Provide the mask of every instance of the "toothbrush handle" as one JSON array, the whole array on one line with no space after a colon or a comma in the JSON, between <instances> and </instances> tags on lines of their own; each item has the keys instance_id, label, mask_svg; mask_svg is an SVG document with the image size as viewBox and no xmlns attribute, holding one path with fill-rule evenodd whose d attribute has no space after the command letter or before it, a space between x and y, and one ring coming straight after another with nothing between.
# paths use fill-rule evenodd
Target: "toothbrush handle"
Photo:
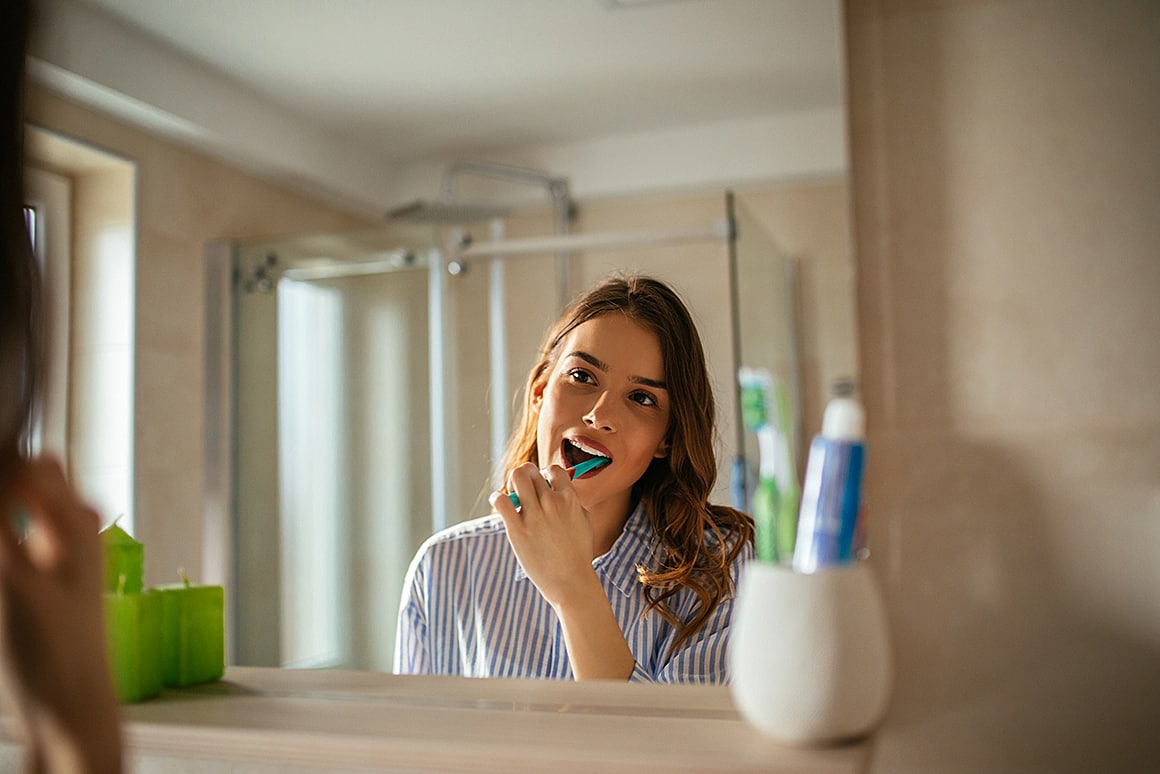
<instances>
[{"instance_id":1,"label":"toothbrush handle","mask_svg":"<svg viewBox=\"0 0 1160 774\"><path fill-rule=\"evenodd\" d=\"M508 496L512 503L517 509L521 507L521 503L518 496L515 492L511 492ZM539 472L547 482L547 469L543 469ZM567 471L571 477L574 476L574 472L575 468L568 468ZM550 481L549 483L549 488L551 488Z\"/></svg>"},{"instance_id":2,"label":"toothbrush handle","mask_svg":"<svg viewBox=\"0 0 1160 774\"><path fill-rule=\"evenodd\" d=\"M587 462L565 469L568 474L570 479L574 479L578 473L583 473L595 467L598 467L604 463L603 461L594 463L593 459ZM521 504L517 494L513 492L507 495L516 508L520 508ZM546 468L540 472L547 482L547 471Z\"/></svg>"}]
</instances>

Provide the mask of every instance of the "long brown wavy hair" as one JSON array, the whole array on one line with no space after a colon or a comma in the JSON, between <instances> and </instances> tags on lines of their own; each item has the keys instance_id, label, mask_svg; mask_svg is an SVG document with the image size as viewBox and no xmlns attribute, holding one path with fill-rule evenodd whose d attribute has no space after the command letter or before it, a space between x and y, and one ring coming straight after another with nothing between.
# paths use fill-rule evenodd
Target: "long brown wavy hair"
<instances>
[{"instance_id":1,"label":"long brown wavy hair","mask_svg":"<svg viewBox=\"0 0 1160 774\"><path fill-rule=\"evenodd\" d=\"M546 334L537 361L527 378L521 415L499 468L504 482L517 466L529 461L538 464L537 426L539 409L533 397L547 380L559 354L560 346L569 333L586 321L611 313L621 313L658 337L672 409L666 434L668 456L654 459L632 490L632 506L643 501L653 531L663 547L658 567L638 567L638 576L648 604L679 630L673 650L700 628L722 600L734 592L729 566L754 535L753 520L742 512L707 501L718 474L715 453L715 404L701 340L689 311L677 293L665 283L647 276L614 276L573 302ZM668 600L684 587L693 591L700 601L691 620L680 620Z\"/></svg>"}]
</instances>

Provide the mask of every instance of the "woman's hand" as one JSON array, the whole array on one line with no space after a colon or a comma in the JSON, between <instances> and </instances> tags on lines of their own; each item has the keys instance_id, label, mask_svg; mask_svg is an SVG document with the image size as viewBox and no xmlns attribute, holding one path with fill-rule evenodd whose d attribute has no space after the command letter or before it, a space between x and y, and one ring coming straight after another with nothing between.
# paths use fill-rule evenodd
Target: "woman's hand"
<instances>
[{"instance_id":1,"label":"woman's hand","mask_svg":"<svg viewBox=\"0 0 1160 774\"><path fill-rule=\"evenodd\" d=\"M583 580L595 575L593 568L593 531L587 515L580 503L567 471L555 464L547 470L548 481L532 463L525 463L512 472L509 484L519 496L521 505L519 512L506 495L494 492L490 499L491 505L504 519L510 543L523 569L547 601L555 607L565 602Z\"/></svg>"},{"instance_id":2,"label":"woman's hand","mask_svg":"<svg viewBox=\"0 0 1160 774\"><path fill-rule=\"evenodd\" d=\"M577 496L568 472L559 466L551 466L545 479L534 465L526 463L512 472L511 483L522 502L519 512L506 494L495 492L489 498L493 508L504 520L509 541L524 571L556 613L560 621L575 679L629 679L636 665L593 565L594 541L592 525Z\"/></svg>"},{"instance_id":3,"label":"woman's hand","mask_svg":"<svg viewBox=\"0 0 1160 774\"><path fill-rule=\"evenodd\" d=\"M56 461L40 459L19 463L7 478L0 493L0 631L0 649L4 682L29 736L32 769L83 771L120 771L122 754L118 715L106 653L102 589L102 548L97 514L77 498ZM16 512L24 512L31 530L26 540L19 544L12 521Z\"/></svg>"}]
</instances>

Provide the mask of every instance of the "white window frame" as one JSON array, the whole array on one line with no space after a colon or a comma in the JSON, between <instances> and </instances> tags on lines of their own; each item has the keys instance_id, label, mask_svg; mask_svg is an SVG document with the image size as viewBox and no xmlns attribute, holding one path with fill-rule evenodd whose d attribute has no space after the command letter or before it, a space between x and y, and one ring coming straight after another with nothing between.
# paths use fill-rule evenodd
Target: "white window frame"
<instances>
[{"instance_id":1,"label":"white window frame","mask_svg":"<svg viewBox=\"0 0 1160 774\"><path fill-rule=\"evenodd\" d=\"M67 466L70 460L68 440L71 280L71 207L72 183L68 177L30 166L25 171L25 206L33 210L35 233L31 235L40 272L45 310L47 357L45 362L43 390L34 415L31 441L32 453L55 455Z\"/></svg>"}]
</instances>

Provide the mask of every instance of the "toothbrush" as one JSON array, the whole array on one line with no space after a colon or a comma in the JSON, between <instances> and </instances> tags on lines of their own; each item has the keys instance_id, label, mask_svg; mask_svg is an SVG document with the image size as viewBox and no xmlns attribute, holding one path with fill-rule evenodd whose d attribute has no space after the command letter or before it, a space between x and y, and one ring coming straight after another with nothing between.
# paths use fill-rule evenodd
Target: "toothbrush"
<instances>
[{"instance_id":1,"label":"toothbrush","mask_svg":"<svg viewBox=\"0 0 1160 774\"><path fill-rule=\"evenodd\" d=\"M741 368L739 373L743 419L746 428L756 435L758 443L759 474L751 509L757 528L756 545L758 558L773 562L786 562L792 557L797 531L797 510L800 494L794 473L786 432L788 428L788 408L780 382L766 369Z\"/></svg>"},{"instance_id":2,"label":"toothbrush","mask_svg":"<svg viewBox=\"0 0 1160 774\"><path fill-rule=\"evenodd\" d=\"M565 470L570 474L570 479L573 480L589 471L609 462L608 458L602 457L593 457ZM515 507L519 508L521 504L517 494L513 492L507 495Z\"/></svg>"}]
</instances>

